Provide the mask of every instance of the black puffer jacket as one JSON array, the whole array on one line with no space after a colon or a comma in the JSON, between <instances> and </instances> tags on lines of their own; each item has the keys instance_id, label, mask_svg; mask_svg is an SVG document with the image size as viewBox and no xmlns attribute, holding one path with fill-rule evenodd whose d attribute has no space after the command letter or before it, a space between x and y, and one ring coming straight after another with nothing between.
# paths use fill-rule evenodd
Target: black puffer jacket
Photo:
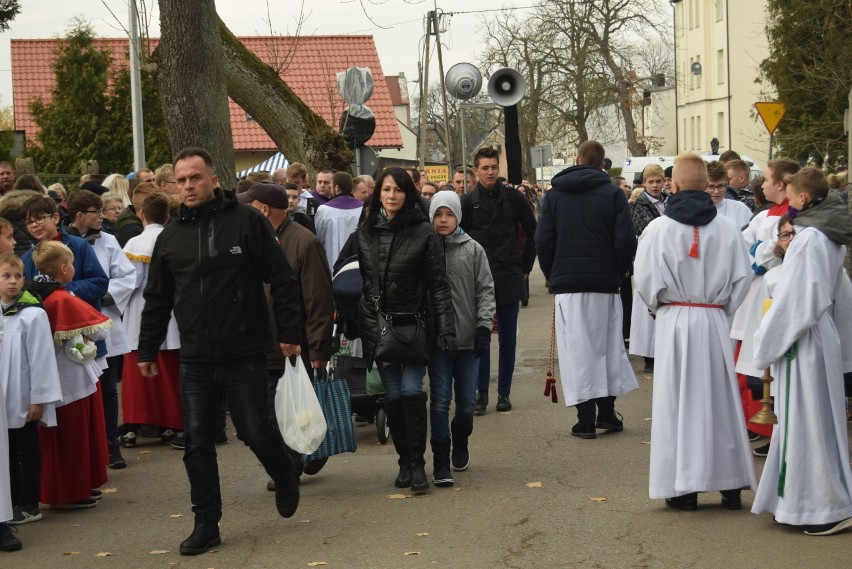
<instances>
[{"instance_id":1,"label":"black puffer jacket","mask_svg":"<svg viewBox=\"0 0 852 569\"><path fill-rule=\"evenodd\" d=\"M452 338L455 330L450 287L446 275L444 254L439 238L419 206L406 209L390 221L380 213L373 228L362 225L357 232L359 263L364 282L359 308L360 320L360 334L363 342L364 358L372 362L377 342L379 326L376 308L371 299L379 294L373 290L373 272L378 269L383 296L380 306L385 313L412 313L425 311L433 338L444 336ZM375 267L372 253L376 237L378 241L378 259L379 267Z\"/></svg>"},{"instance_id":2,"label":"black puffer jacket","mask_svg":"<svg viewBox=\"0 0 852 569\"><path fill-rule=\"evenodd\" d=\"M556 294L589 292L617 294L635 254L637 242L629 208L623 191L611 183L605 172L592 166L581 165L569 168L553 178L551 190L545 194L540 210L536 241L541 269Z\"/></svg>"}]
</instances>

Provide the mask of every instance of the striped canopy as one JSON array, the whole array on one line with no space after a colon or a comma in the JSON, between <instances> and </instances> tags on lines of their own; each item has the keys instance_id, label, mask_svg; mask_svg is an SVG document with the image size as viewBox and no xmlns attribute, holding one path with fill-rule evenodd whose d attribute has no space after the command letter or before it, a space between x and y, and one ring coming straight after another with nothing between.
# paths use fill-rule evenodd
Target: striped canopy
<instances>
[{"instance_id":1,"label":"striped canopy","mask_svg":"<svg viewBox=\"0 0 852 569\"><path fill-rule=\"evenodd\" d=\"M240 179L251 173L261 171L272 172L280 168L286 168L289 166L289 162L281 152L278 152L266 160L249 168L237 173L237 178Z\"/></svg>"}]
</instances>

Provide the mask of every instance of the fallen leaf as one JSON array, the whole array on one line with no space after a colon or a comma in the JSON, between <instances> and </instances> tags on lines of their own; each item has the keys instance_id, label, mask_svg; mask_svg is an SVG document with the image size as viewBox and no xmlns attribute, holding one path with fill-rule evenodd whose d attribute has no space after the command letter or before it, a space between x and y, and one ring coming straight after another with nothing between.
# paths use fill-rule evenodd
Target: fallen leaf
<instances>
[{"instance_id":1,"label":"fallen leaf","mask_svg":"<svg viewBox=\"0 0 852 569\"><path fill-rule=\"evenodd\" d=\"M652 419L651 417L647 417L642 420L644 421L651 421Z\"/></svg>"},{"instance_id":2,"label":"fallen leaf","mask_svg":"<svg viewBox=\"0 0 852 569\"><path fill-rule=\"evenodd\" d=\"M326 562L322 561L317 561L313 562L309 562L306 566L313 567L326 566L327 564Z\"/></svg>"},{"instance_id":3,"label":"fallen leaf","mask_svg":"<svg viewBox=\"0 0 852 569\"><path fill-rule=\"evenodd\" d=\"M462 491L462 488L457 488L459 487L455 488L454 487L453 491L458 492Z\"/></svg>"},{"instance_id":4,"label":"fallen leaf","mask_svg":"<svg viewBox=\"0 0 852 569\"><path fill-rule=\"evenodd\" d=\"M168 517L173 518L179 518L183 517L183 514L172 514Z\"/></svg>"},{"instance_id":5,"label":"fallen leaf","mask_svg":"<svg viewBox=\"0 0 852 569\"><path fill-rule=\"evenodd\" d=\"M153 550L148 553L155 555L160 555L169 553L169 551L167 550Z\"/></svg>"},{"instance_id":6,"label":"fallen leaf","mask_svg":"<svg viewBox=\"0 0 852 569\"><path fill-rule=\"evenodd\" d=\"M100 491L104 494L118 493L118 488L105 488Z\"/></svg>"},{"instance_id":7,"label":"fallen leaf","mask_svg":"<svg viewBox=\"0 0 852 569\"><path fill-rule=\"evenodd\" d=\"M651 443L651 441L641 441L641 444L648 445L652 444Z\"/></svg>"},{"instance_id":8,"label":"fallen leaf","mask_svg":"<svg viewBox=\"0 0 852 569\"><path fill-rule=\"evenodd\" d=\"M138 454L149 454L153 451L147 450L143 450L138 452L140 453Z\"/></svg>"},{"instance_id":9,"label":"fallen leaf","mask_svg":"<svg viewBox=\"0 0 852 569\"><path fill-rule=\"evenodd\" d=\"M607 498L603 497L594 497L590 500L597 502L604 502L608 500Z\"/></svg>"},{"instance_id":10,"label":"fallen leaf","mask_svg":"<svg viewBox=\"0 0 852 569\"><path fill-rule=\"evenodd\" d=\"M392 494L385 497L392 499L398 500L407 499L411 497L410 495L406 494Z\"/></svg>"},{"instance_id":11,"label":"fallen leaf","mask_svg":"<svg viewBox=\"0 0 852 569\"><path fill-rule=\"evenodd\" d=\"M107 557L112 555L111 552L100 552L95 554L96 557Z\"/></svg>"},{"instance_id":12,"label":"fallen leaf","mask_svg":"<svg viewBox=\"0 0 852 569\"><path fill-rule=\"evenodd\" d=\"M67 556L75 555L79 555L80 552L76 551L66 551L61 554Z\"/></svg>"},{"instance_id":13,"label":"fallen leaf","mask_svg":"<svg viewBox=\"0 0 852 569\"><path fill-rule=\"evenodd\" d=\"M420 552L418 551L413 551L409 552L405 552L404 555L405 556L415 556L420 554Z\"/></svg>"},{"instance_id":14,"label":"fallen leaf","mask_svg":"<svg viewBox=\"0 0 852 569\"><path fill-rule=\"evenodd\" d=\"M417 533L416 536L420 537L424 536L428 536L429 535L428 532L420 532L422 533Z\"/></svg>"},{"instance_id":15,"label":"fallen leaf","mask_svg":"<svg viewBox=\"0 0 852 569\"><path fill-rule=\"evenodd\" d=\"M307 519L303 519L305 520L300 520L299 524L300 523L304 523L307 524L311 523L311 520Z\"/></svg>"},{"instance_id":16,"label":"fallen leaf","mask_svg":"<svg viewBox=\"0 0 852 569\"><path fill-rule=\"evenodd\" d=\"M542 487L542 483L540 482L531 482L526 484L526 486L530 488L540 488Z\"/></svg>"}]
</instances>

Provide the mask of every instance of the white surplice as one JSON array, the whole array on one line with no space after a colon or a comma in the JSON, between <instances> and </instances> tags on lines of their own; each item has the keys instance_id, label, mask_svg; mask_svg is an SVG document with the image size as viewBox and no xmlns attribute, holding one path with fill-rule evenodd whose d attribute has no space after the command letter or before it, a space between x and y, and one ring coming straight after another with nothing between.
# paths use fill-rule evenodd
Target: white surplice
<instances>
[{"instance_id":1,"label":"white surplice","mask_svg":"<svg viewBox=\"0 0 852 569\"><path fill-rule=\"evenodd\" d=\"M849 320L848 303L834 304L843 287L843 263L846 248L833 242L816 228L797 228L798 232L785 257L777 283L771 291L774 302L755 332L755 364L764 368L770 365L777 385L775 407L779 422L773 432L770 448L752 508L753 513L772 512L779 523L796 525L816 525L836 522L852 516L852 474L850 470L843 375L843 356L840 339L831 315ZM787 463L783 497L779 496L779 476L785 451Z\"/></svg>"},{"instance_id":2,"label":"white surplice","mask_svg":"<svg viewBox=\"0 0 852 569\"><path fill-rule=\"evenodd\" d=\"M644 304L656 314L656 339L649 494L652 499L673 497L692 492L728 490L756 486L756 481L734 369L729 320L747 293L751 277L747 253L740 231L730 219L718 215L710 223L699 228L699 258L688 257L694 238L693 227L665 217L652 221L640 237L636 261L636 287ZM723 308L664 306L675 302L719 305Z\"/></svg>"},{"instance_id":3,"label":"white surplice","mask_svg":"<svg viewBox=\"0 0 852 569\"><path fill-rule=\"evenodd\" d=\"M748 295L733 317L731 337L742 342L738 360L736 364L736 372L759 378L764 372L753 364L753 336L763 316L762 303L767 294L763 276L754 274ZM758 267L768 270L779 265L780 261L773 253L780 216L769 216L769 209L756 215L742 233L749 250L750 262L753 268Z\"/></svg>"},{"instance_id":4,"label":"white surplice","mask_svg":"<svg viewBox=\"0 0 852 569\"><path fill-rule=\"evenodd\" d=\"M637 388L638 384L625 350L622 325L622 306L619 294L589 293L572 293L568 294L557 294L554 301L556 309L556 334L562 387L566 406L573 406L580 402L602 397L613 396L617 397Z\"/></svg>"},{"instance_id":5,"label":"white surplice","mask_svg":"<svg viewBox=\"0 0 852 569\"><path fill-rule=\"evenodd\" d=\"M635 276L634 278L634 286L631 319L629 350L629 354L638 356L654 358L655 332L655 321L648 311L638 294L635 287ZM634 262L634 271L637 270Z\"/></svg>"},{"instance_id":6,"label":"white surplice","mask_svg":"<svg viewBox=\"0 0 852 569\"><path fill-rule=\"evenodd\" d=\"M753 215L751 210L743 203L739 201L730 199L722 199L719 204L716 204L717 213L730 219L741 229L748 225Z\"/></svg>"},{"instance_id":7,"label":"white surplice","mask_svg":"<svg viewBox=\"0 0 852 569\"><path fill-rule=\"evenodd\" d=\"M11 493L9 463L9 454L8 431L6 412L6 408L3 390L0 390L0 522L4 522L12 519L13 515L13 510L11 498Z\"/></svg>"},{"instance_id":8,"label":"white surplice","mask_svg":"<svg viewBox=\"0 0 852 569\"><path fill-rule=\"evenodd\" d=\"M108 292L112 300L110 304L105 303L100 311L112 320L112 324L105 339L108 358L128 353L130 350L122 317L130 297L134 290L136 280L134 267L125 255L116 238L108 233L101 232L100 237L92 242L92 246L103 270L109 278Z\"/></svg>"}]
</instances>

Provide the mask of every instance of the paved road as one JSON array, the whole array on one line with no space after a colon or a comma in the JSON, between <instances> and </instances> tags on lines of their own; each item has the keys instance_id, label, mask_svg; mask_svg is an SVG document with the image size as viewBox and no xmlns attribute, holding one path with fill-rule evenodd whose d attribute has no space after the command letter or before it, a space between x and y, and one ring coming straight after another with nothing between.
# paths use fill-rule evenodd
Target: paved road
<instances>
[{"instance_id":1,"label":"paved road","mask_svg":"<svg viewBox=\"0 0 852 569\"><path fill-rule=\"evenodd\" d=\"M825 538L810 537L772 524L771 516L727 511L720 506L718 495L701 495L698 513L675 512L647 498L650 427L651 376L638 372L640 389L619 400L618 408L625 416L626 431L587 441L568 436L575 412L542 397L549 342L552 299L546 292L539 272L532 276L533 295L529 307L521 311L518 361L512 398L515 409L507 414L491 412L476 419L470 471L457 474L454 489L434 489L425 497L394 499L395 456L391 445L378 445L373 426L357 426L358 453L333 458L319 476L303 478L301 507L293 519L285 520L276 515L272 493L265 491L266 475L248 449L236 441L219 448L224 507L221 529L224 544L215 551L195 558L178 555L178 544L192 529L189 493L180 452L155 443L124 452L130 467L110 473L109 492L96 509L73 512L45 511L44 521L19 527L24 550L0 555L0 567L78 568L296 568L323 561L328 568L471 568L739 568L848 567L852 558L852 532ZM745 492L744 501L750 506L753 493Z\"/></svg>"}]
</instances>

